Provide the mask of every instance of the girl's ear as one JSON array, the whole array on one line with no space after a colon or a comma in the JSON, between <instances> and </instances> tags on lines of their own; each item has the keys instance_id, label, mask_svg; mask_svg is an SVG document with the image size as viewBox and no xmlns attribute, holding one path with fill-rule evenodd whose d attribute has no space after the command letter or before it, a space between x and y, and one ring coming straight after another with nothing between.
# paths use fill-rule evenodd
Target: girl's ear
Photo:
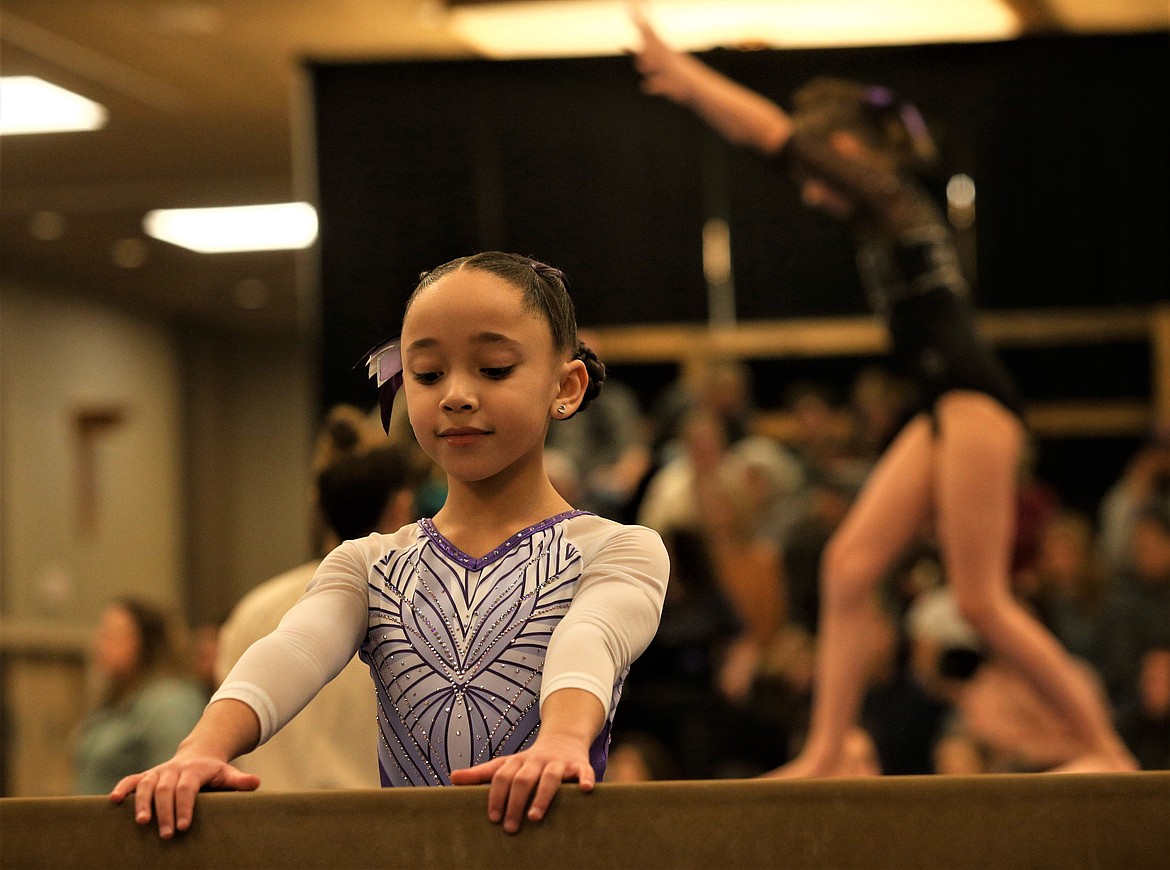
<instances>
[{"instance_id":1,"label":"girl's ear","mask_svg":"<svg viewBox=\"0 0 1170 870\"><path fill-rule=\"evenodd\" d=\"M584 361L574 359L564 364L558 392L551 403L550 416L553 420L566 419L574 414L581 402L588 386L588 374Z\"/></svg>"}]
</instances>

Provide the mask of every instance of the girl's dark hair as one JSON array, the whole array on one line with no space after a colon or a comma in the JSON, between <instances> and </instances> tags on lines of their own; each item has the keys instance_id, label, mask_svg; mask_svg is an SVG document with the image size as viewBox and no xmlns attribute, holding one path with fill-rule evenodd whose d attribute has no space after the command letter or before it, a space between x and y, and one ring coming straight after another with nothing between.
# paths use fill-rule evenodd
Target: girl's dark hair
<instances>
[{"instance_id":1,"label":"girl's dark hair","mask_svg":"<svg viewBox=\"0 0 1170 870\"><path fill-rule=\"evenodd\" d=\"M799 88L792 96L794 124L799 131L825 136L837 131L850 132L869 147L890 155L901 168L927 176L935 171L938 161L937 148L921 115L914 105L902 99L889 89L844 79L818 77Z\"/></svg>"},{"instance_id":2,"label":"girl's dark hair","mask_svg":"<svg viewBox=\"0 0 1170 870\"><path fill-rule=\"evenodd\" d=\"M420 292L450 273L464 269L472 269L492 274L510 283L523 293L523 309L542 316L548 324L552 335L554 349L584 363L588 374L588 385L578 411L582 410L599 394L606 377L606 369L593 350L578 339L574 305L568 292L566 275L560 270L532 258L510 253L491 251L455 259L422 274L406 304L407 311Z\"/></svg>"}]
</instances>

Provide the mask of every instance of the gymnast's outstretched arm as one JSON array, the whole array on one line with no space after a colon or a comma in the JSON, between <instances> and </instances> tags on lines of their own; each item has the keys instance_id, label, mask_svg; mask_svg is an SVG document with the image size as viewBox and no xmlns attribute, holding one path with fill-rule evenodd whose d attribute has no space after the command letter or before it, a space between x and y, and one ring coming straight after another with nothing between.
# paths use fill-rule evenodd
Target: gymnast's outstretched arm
<instances>
[{"instance_id":1,"label":"gymnast's outstretched arm","mask_svg":"<svg viewBox=\"0 0 1170 870\"><path fill-rule=\"evenodd\" d=\"M750 147L768 156L780 152L791 136L792 126L790 117L781 106L760 94L735 82L691 55L676 51L665 43L649 23L638 3L633 3L631 10L633 21L641 36L641 45L634 53L636 70L642 75L642 89L649 94L665 97L693 111L709 125L732 143Z\"/></svg>"}]
</instances>

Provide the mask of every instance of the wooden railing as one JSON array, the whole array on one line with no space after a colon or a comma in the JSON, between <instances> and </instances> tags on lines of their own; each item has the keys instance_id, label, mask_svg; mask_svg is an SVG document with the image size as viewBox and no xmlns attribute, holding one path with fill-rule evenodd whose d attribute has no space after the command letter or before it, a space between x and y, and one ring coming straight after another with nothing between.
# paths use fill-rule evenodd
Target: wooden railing
<instances>
[{"instance_id":1,"label":"wooden railing","mask_svg":"<svg viewBox=\"0 0 1170 870\"><path fill-rule=\"evenodd\" d=\"M1150 307L1137 307L984 313L980 319L980 330L994 344L1001 347L1087 347L1114 342L1147 342L1150 348L1152 389L1148 399L1096 399L1029 403L1030 425L1040 436L1097 435L1141 435L1148 431L1154 420L1170 420L1170 304ZM756 360L880 355L888 344L883 326L872 317L848 318L818 318L746 322L734 326L660 325L598 329L606 362L617 365L669 363L678 365L682 377L697 384L711 360ZM759 424L762 431L782 437L792 428L782 409L763 409Z\"/></svg>"},{"instance_id":2,"label":"wooden railing","mask_svg":"<svg viewBox=\"0 0 1170 870\"><path fill-rule=\"evenodd\" d=\"M861 868L909 870L1020 868L1127 870L1166 867L1170 849L1170 772L1103 775L932 776L808 781L733 780L601 785L585 796L572 784L562 787L545 819L510 836L486 819L486 787L393 789L354 792L214 793L199 795L193 828L170 841L160 840L155 829L134 824L132 801L117 807L104 798L0 799L0 867L26 870L86 867L149 868L463 868L633 868L683 870L690 868Z\"/></svg>"}]
</instances>

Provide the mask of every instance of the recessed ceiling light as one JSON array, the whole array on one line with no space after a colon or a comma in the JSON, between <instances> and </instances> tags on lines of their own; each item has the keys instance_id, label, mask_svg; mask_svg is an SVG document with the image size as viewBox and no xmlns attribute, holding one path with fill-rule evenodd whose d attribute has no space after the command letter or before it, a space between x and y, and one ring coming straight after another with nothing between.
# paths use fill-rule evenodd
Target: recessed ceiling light
<instances>
[{"instance_id":1,"label":"recessed ceiling light","mask_svg":"<svg viewBox=\"0 0 1170 870\"><path fill-rule=\"evenodd\" d=\"M80 95L33 76L0 77L0 134L24 134L94 130L105 126L108 115L105 107Z\"/></svg>"},{"instance_id":2,"label":"recessed ceiling light","mask_svg":"<svg viewBox=\"0 0 1170 870\"><path fill-rule=\"evenodd\" d=\"M253 251L301 249L310 246L317 237L317 217L315 209L306 202L227 207L176 209L151 211L144 218L143 225L145 232L152 237L202 253L219 253Z\"/></svg>"}]
</instances>

